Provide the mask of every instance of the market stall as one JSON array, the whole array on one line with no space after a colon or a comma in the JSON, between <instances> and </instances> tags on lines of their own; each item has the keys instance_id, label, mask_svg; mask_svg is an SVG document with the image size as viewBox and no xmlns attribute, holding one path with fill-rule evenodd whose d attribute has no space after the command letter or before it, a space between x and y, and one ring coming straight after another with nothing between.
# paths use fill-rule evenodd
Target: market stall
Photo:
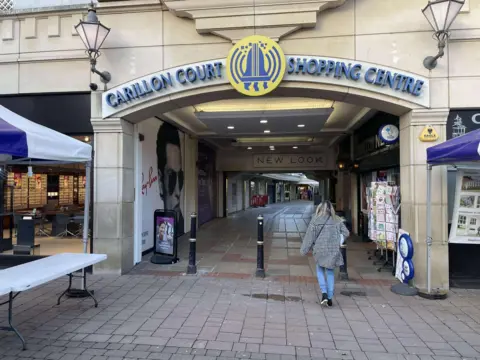
<instances>
[{"instance_id":1,"label":"market stall","mask_svg":"<svg viewBox=\"0 0 480 360\"><path fill-rule=\"evenodd\" d=\"M90 198L91 168L92 148L90 145L35 123L24 118L0 105L0 164L4 166L9 165L18 165L20 164L29 166L52 164L85 163L86 170L85 189L85 200L83 226L83 249L86 254L87 251Z\"/></svg>"},{"instance_id":2,"label":"market stall","mask_svg":"<svg viewBox=\"0 0 480 360\"><path fill-rule=\"evenodd\" d=\"M476 130L452 139L427 149L427 199L426 238L427 250L426 254L427 274L427 295L434 299L445 295L441 294L437 290L433 290L431 284L431 255L432 239L431 206L432 178L432 166L449 165L454 166L461 171L457 180L457 198L455 204L457 214L454 219L451 232L450 239L464 238L464 241L470 241L471 238L480 240L480 234L479 229L476 225L477 218L476 213L480 206L480 184L475 183L480 180L480 130ZM465 203L463 206L459 204L460 196L465 197L461 200ZM466 215L458 215L461 207ZM473 233L470 235L470 227L474 226ZM467 194L461 195L463 189ZM470 216L467 224L467 215ZM465 216L465 224L462 223ZM474 193L478 191L478 196Z\"/></svg>"}]
</instances>

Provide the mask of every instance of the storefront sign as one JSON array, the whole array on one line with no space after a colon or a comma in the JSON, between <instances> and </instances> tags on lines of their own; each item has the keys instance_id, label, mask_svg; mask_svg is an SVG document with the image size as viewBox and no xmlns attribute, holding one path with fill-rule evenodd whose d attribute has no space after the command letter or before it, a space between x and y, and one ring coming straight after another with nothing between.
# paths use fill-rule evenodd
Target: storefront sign
<instances>
[{"instance_id":1,"label":"storefront sign","mask_svg":"<svg viewBox=\"0 0 480 360\"><path fill-rule=\"evenodd\" d=\"M456 191L452 224L449 241L451 243L480 244L480 171L475 171L458 170L457 175Z\"/></svg>"},{"instance_id":2,"label":"storefront sign","mask_svg":"<svg viewBox=\"0 0 480 360\"><path fill-rule=\"evenodd\" d=\"M447 121L447 140L457 137L461 136L469 132L480 128L480 109L471 109L467 110L455 109L451 109Z\"/></svg>"},{"instance_id":3,"label":"storefront sign","mask_svg":"<svg viewBox=\"0 0 480 360\"><path fill-rule=\"evenodd\" d=\"M301 169L314 168L323 168L326 166L325 159L323 154L278 154L272 155L268 154L258 154L253 156L253 166L257 168L290 168L288 169L297 168Z\"/></svg>"},{"instance_id":4,"label":"storefront sign","mask_svg":"<svg viewBox=\"0 0 480 360\"><path fill-rule=\"evenodd\" d=\"M420 135L419 138L420 141L425 142L434 142L438 140L440 138L439 137L436 131L433 127L432 125L427 125L423 130Z\"/></svg>"},{"instance_id":5,"label":"storefront sign","mask_svg":"<svg viewBox=\"0 0 480 360\"><path fill-rule=\"evenodd\" d=\"M398 127L394 125L389 124L382 126L379 130L378 135L380 139L384 144L389 145L393 144L397 142L398 142L399 136L399 131Z\"/></svg>"},{"instance_id":6,"label":"storefront sign","mask_svg":"<svg viewBox=\"0 0 480 360\"><path fill-rule=\"evenodd\" d=\"M132 106L154 99L161 98L185 91L210 86L224 85L229 83L238 91L247 96L261 96L271 92L284 81L315 83L337 85L370 91L410 102L425 107L430 106L429 80L418 75L379 65L346 59L297 55L284 55L279 45L270 39L260 36L252 36L242 40L235 45L230 52L227 59L219 59L180 66L142 77L112 88L102 95L102 114L104 118L109 117Z\"/></svg>"}]
</instances>

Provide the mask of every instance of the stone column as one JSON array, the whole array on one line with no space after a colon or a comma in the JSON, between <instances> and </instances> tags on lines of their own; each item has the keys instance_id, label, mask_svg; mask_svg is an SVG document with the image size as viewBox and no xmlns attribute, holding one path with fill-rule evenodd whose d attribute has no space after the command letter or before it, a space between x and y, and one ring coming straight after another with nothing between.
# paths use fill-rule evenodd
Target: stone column
<instances>
[{"instance_id":1,"label":"stone column","mask_svg":"<svg viewBox=\"0 0 480 360\"><path fill-rule=\"evenodd\" d=\"M427 274L426 265L426 188L427 184L426 177L427 170L426 159L426 149L441 142L446 140L446 123L448 115L448 109L440 109L426 110L413 110L400 118L400 142L401 206L401 228L409 232L414 242L415 285L421 292L426 289ZM433 241L431 263L432 274L431 278L433 290L449 291L448 229L447 171L445 165L433 168L432 179L432 235ZM420 142L419 136L426 125L432 125L440 137L437 142Z\"/></svg>"},{"instance_id":2,"label":"stone column","mask_svg":"<svg viewBox=\"0 0 480 360\"><path fill-rule=\"evenodd\" d=\"M94 144L94 182L93 245L94 253L106 253L109 259L94 266L94 272L104 274L122 274L129 271L134 266L134 242L133 238L134 226L134 156L133 125L125 120L118 118L101 119L101 93L92 93L92 117L91 122L93 127L95 139Z\"/></svg>"}]
</instances>

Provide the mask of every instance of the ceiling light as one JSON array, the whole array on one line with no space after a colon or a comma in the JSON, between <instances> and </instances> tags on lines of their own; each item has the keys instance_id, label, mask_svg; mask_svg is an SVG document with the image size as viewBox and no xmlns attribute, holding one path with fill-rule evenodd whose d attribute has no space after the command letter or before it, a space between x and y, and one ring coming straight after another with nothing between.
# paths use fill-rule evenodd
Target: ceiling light
<instances>
[{"instance_id":1,"label":"ceiling light","mask_svg":"<svg viewBox=\"0 0 480 360\"><path fill-rule=\"evenodd\" d=\"M274 151L276 149L274 148L270 148L270 150Z\"/></svg>"},{"instance_id":2,"label":"ceiling light","mask_svg":"<svg viewBox=\"0 0 480 360\"><path fill-rule=\"evenodd\" d=\"M239 99L221 100L195 105L196 112L221 112L238 111L238 109L242 109L244 111L260 111L283 110L294 110L311 109L330 108L334 106L334 101L322 99L304 98L286 98L282 97L272 98L264 98L260 97L255 99Z\"/></svg>"},{"instance_id":3,"label":"ceiling light","mask_svg":"<svg viewBox=\"0 0 480 360\"><path fill-rule=\"evenodd\" d=\"M231 130L235 129L234 128L234 126L228 126L227 128Z\"/></svg>"},{"instance_id":4,"label":"ceiling light","mask_svg":"<svg viewBox=\"0 0 480 360\"><path fill-rule=\"evenodd\" d=\"M296 125L300 128L302 128L306 126L303 124L300 124Z\"/></svg>"},{"instance_id":5,"label":"ceiling light","mask_svg":"<svg viewBox=\"0 0 480 360\"><path fill-rule=\"evenodd\" d=\"M293 149L298 149L298 146L293 146Z\"/></svg>"},{"instance_id":6,"label":"ceiling light","mask_svg":"<svg viewBox=\"0 0 480 360\"><path fill-rule=\"evenodd\" d=\"M252 150L252 147L247 147L247 150Z\"/></svg>"},{"instance_id":7,"label":"ceiling light","mask_svg":"<svg viewBox=\"0 0 480 360\"><path fill-rule=\"evenodd\" d=\"M264 124L268 123L268 120L263 119L265 120L260 120L260 123Z\"/></svg>"},{"instance_id":8,"label":"ceiling light","mask_svg":"<svg viewBox=\"0 0 480 360\"><path fill-rule=\"evenodd\" d=\"M270 130L264 130L264 133L270 133Z\"/></svg>"}]
</instances>

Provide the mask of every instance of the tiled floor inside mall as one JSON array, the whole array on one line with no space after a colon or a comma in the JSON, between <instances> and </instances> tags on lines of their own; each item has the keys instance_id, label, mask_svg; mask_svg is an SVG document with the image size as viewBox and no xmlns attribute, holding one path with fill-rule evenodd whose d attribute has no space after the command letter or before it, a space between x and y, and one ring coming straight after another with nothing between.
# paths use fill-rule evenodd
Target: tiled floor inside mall
<instances>
[{"instance_id":1,"label":"tiled floor inside mall","mask_svg":"<svg viewBox=\"0 0 480 360\"><path fill-rule=\"evenodd\" d=\"M314 208L311 202L295 201L287 203L270 205L264 208L251 209L223 219L215 220L201 227L197 235L197 261L198 272L204 276L213 277L247 279L252 277L255 273L257 262L257 218L261 213L265 219L265 268L269 280L316 282L315 268L313 256L304 257L300 255L299 251L302 239L312 215ZM375 281L389 285L393 280L391 272L385 270L378 273L379 266L374 266L367 253L376 249L372 243L363 243L355 237L350 237L348 249L349 273L350 279L362 282L370 282ZM179 241L179 256L180 260L177 264L165 266L152 264L149 260L152 255L146 255L143 262L133 270L131 274L183 275L187 269L189 244L187 236Z\"/></svg>"},{"instance_id":2,"label":"tiled floor inside mall","mask_svg":"<svg viewBox=\"0 0 480 360\"><path fill-rule=\"evenodd\" d=\"M55 281L21 294L14 302L14 323L27 339L28 349L22 352L21 343L13 334L0 330L0 360L40 359L63 360L137 360L141 359L188 360L233 360L238 359L297 360L417 360L480 359L480 291L452 289L447 299L442 301L425 300L418 297L404 297L391 293L389 285L394 279L389 272L378 272L367 255L368 245L349 239L349 273L351 281L337 282L333 309L319 306L319 289L312 271L312 257L299 257L300 239L307 226L313 207L307 203L295 202L245 211L227 219L214 221L202 227L198 234L200 275L185 275L188 238L180 248L181 263L165 267L149 263L148 257L128 274L121 276L91 276L88 283L100 303L95 309L91 299L66 299L57 307L57 295L67 287L67 279ZM266 254L267 278L254 279L256 247L256 217L261 212L266 218ZM7 325L7 310L4 305L0 310L0 327Z\"/></svg>"}]
</instances>

